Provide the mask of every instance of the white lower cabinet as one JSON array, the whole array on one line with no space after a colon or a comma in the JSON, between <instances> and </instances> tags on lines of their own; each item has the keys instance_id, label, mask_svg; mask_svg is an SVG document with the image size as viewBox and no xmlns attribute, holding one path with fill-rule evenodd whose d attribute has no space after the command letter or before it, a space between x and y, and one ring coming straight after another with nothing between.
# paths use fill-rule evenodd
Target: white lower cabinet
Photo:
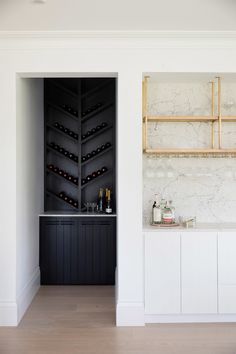
<instances>
[{"instance_id":1,"label":"white lower cabinet","mask_svg":"<svg viewBox=\"0 0 236 354\"><path fill-rule=\"evenodd\" d=\"M217 233L211 232L186 232L181 234L181 274L182 314L217 314Z\"/></svg>"},{"instance_id":2,"label":"white lower cabinet","mask_svg":"<svg viewBox=\"0 0 236 354\"><path fill-rule=\"evenodd\" d=\"M189 231L182 232L157 231L157 232L145 232L145 311L146 315L166 315L180 315L180 317L192 315L213 315L217 314L218 309L217 256L218 252L217 247L217 232ZM222 279L227 275L223 276L223 270L226 269L226 274L229 274L227 268L222 262ZM234 258L236 264L236 242L235 247L231 254ZM232 271L232 278L236 288L236 274ZM221 256L227 261L226 255ZM222 291L222 304L224 295Z\"/></svg>"},{"instance_id":3,"label":"white lower cabinet","mask_svg":"<svg viewBox=\"0 0 236 354\"><path fill-rule=\"evenodd\" d=\"M150 232L145 234L145 314L180 314L180 306L181 300L180 296L181 292L180 287L180 235L176 232Z\"/></svg>"},{"instance_id":4,"label":"white lower cabinet","mask_svg":"<svg viewBox=\"0 0 236 354\"><path fill-rule=\"evenodd\" d=\"M236 313L236 232L220 232L218 236L218 274L219 284L218 288L219 296L218 294L219 302L219 312L222 314L229 314Z\"/></svg>"}]
</instances>

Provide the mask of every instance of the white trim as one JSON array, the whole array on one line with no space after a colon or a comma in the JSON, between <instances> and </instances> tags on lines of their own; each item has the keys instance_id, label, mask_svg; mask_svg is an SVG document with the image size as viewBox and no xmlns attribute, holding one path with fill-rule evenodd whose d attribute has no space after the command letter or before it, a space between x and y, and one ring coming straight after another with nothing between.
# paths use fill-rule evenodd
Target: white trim
<instances>
[{"instance_id":1,"label":"white trim","mask_svg":"<svg viewBox=\"0 0 236 354\"><path fill-rule=\"evenodd\" d=\"M236 322L236 314L231 314L233 315L227 314L204 314L198 315L194 314L192 315L145 315L145 323L223 323Z\"/></svg>"},{"instance_id":2,"label":"white trim","mask_svg":"<svg viewBox=\"0 0 236 354\"><path fill-rule=\"evenodd\" d=\"M17 322L19 323L30 305L32 301L39 289L40 285L40 271L38 267L35 272L33 274L30 280L26 285L19 296L18 295L17 304Z\"/></svg>"},{"instance_id":3,"label":"white trim","mask_svg":"<svg viewBox=\"0 0 236 354\"><path fill-rule=\"evenodd\" d=\"M144 320L144 304L141 302L119 302L116 307L116 325L119 326L143 326L145 325Z\"/></svg>"},{"instance_id":4,"label":"white trim","mask_svg":"<svg viewBox=\"0 0 236 354\"><path fill-rule=\"evenodd\" d=\"M123 48L132 49L178 48L205 48L207 49L218 48L222 49L227 48L236 48L236 31L0 31L0 50L17 50L28 49L32 50L47 49L61 49L68 48L79 49L84 48L88 49L92 48L105 49Z\"/></svg>"},{"instance_id":5,"label":"white trim","mask_svg":"<svg viewBox=\"0 0 236 354\"><path fill-rule=\"evenodd\" d=\"M0 326L17 326L17 304L14 302L0 302Z\"/></svg>"},{"instance_id":6,"label":"white trim","mask_svg":"<svg viewBox=\"0 0 236 354\"><path fill-rule=\"evenodd\" d=\"M93 38L102 39L145 39L149 38L160 39L225 39L232 39L236 40L236 31L137 31L98 31L84 31L79 31L0 31L0 39L41 39L89 39L87 38L95 39Z\"/></svg>"}]
</instances>

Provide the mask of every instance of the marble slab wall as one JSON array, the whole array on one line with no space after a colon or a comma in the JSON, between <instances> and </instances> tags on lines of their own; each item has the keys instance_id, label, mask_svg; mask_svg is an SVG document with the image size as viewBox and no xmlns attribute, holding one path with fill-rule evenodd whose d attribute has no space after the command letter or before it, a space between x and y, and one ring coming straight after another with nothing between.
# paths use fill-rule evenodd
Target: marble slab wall
<instances>
[{"instance_id":1,"label":"marble slab wall","mask_svg":"<svg viewBox=\"0 0 236 354\"><path fill-rule=\"evenodd\" d=\"M172 200L176 209L176 215L185 217L196 216L198 222L236 222L236 158L216 158L212 157L202 158L196 157L172 158L143 155L143 223L150 223L151 211L154 195L158 194L165 199ZM211 99L209 83L149 83L148 105L149 115L209 115L211 108ZM209 123L155 123L148 125L149 147L170 148L184 147L189 148L210 148L210 137L211 127ZM236 83L222 83L222 115L236 115ZM225 148L236 147L236 123L223 123L223 132L222 141ZM217 148L217 124L215 124L215 139Z\"/></svg>"}]
</instances>

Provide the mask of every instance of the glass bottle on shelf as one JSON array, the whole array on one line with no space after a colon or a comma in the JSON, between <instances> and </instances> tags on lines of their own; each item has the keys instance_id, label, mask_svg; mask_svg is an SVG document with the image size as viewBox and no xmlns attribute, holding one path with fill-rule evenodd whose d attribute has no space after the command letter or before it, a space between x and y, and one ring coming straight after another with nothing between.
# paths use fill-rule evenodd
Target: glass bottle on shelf
<instances>
[{"instance_id":1,"label":"glass bottle on shelf","mask_svg":"<svg viewBox=\"0 0 236 354\"><path fill-rule=\"evenodd\" d=\"M103 212L104 210L104 198L103 194L104 192L103 188L100 188L99 192L98 203L98 212Z\"/></svg>"},{"instance_id":2,"label":"glass bottle on shelf","mask_svg":"<svg viewBox=\"0 0 236 354\"><path fill-rule=\"evenodd\" d=\"M112 213L111 198L111 192L108 188L107 195L107 199L105 212L108 214L111 214Z\"/></svg>"},{"instance_id":3,"label":"glass bottle on shelf","mask_svg":"<svg viewBox=\"0 0 236 354\"><path fill-rule=\"evenodd\" d=\"M158 196L156 193L155 198L155 199L152 210L152 223L155 224L160 224L162 220L162 214L160 205Z\"/></svg>"}]
</instances>

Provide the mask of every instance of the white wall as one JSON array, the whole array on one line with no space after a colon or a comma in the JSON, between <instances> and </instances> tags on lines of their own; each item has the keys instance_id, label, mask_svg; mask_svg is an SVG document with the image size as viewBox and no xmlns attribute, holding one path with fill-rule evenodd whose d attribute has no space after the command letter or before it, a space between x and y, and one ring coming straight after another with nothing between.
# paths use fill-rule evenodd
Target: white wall
<instances>
[{"instance_id":1,"label":"white wall","mask_svg":"<svg viewBox=\"0 0 236 354\"><path fill-rule=\"evenodd\" d=\"M34 0L0 0L0 30L235 30L236 26L235 17L236 5L234 0L158 0L148 0L144 1L128 0L121 0L117 1L113 0L88 0L84 1L72 0L45 0L44 4L35 3Z\"/></svg>"},{"instance_id":2,"label":"white wall","mask_svg":"<svg viewBox=\"0 0 236 354\"><path fill-rule=\"evenodd\" d=\"M236 211L236 158L162 158L148 155L144 155L143 162L143 201L144 223L150 223L151 211L155 192L168 200L172 199L176 208L176 217L181 216L185 218L196 216L198 222L234 222ZM192 75L168 75L164 82L164 75L157 75L149 82L148 107L150 115L211 115L211 87L208 80L215 80L215 75ZM150 148L209 148L211 144L211 123L150 123L148 132ZM236 115L236 87L234 74L226 75L222 74L222 115ZM222 146L226 148L236 148L236 123L222 123ZM215 123L215 148L218 144L218 125ZM218 100L215 96L215 106ZM217 112L217 106L214 111Z\"/></svg>"},{"instance_id":3,"label":"white wall","mask_svg":"<svg viewBox=\"0 0 236 354\"><path fill-rule=\"evenodd\" d=\"M144 39L135 37L119 38L110 33L100 38L89 38L80 34L75 34L71 37L65 38L67 34L62 35L61 39L51 34L45 39L39 34L31 34L29 38L6 38L2 35L0 42L0 96L2 100L0 107L0 114L1 124L7 128L0 130L1 143L0 158L0 165L6 168L8 175L1 174L2 200L0 212L1 224L0 251L0 299L12 303L16 302L16 253L16 231L15 227L16 217L15 185L16 181L16 90L15 86L16 78L16 73L25 73L30 77L63 74L67 76L82 73L118 73L118 173L118 280L117 319L118 325L140 325L144 323L143 252L142 221L142 172L141 85L143 72L236 72L236 44L235 37L230 39L224 35L213 37L202 34L187 38L185 34L177 38L166 35ZM2 306L9 319L9 309L1 302ZM6 319L0 311L1 323L6 323Z\"/></svg>"},{"instance_id":4,"label":"white wall","mask_svg":"<svg viewBox=\"0 0 236 354\"><path fill-rule=\"evenodd\" d=\"M16 248L16 298L19 321L27 308L38 289L40 283L39 260L39 219L38 214L43 211L43 205L44 157L44 124L43 116L44 112L43 95L43 79L24 79L17 77L16 94L17 99L16 124Z\"/></svg>"}]
</instances>

